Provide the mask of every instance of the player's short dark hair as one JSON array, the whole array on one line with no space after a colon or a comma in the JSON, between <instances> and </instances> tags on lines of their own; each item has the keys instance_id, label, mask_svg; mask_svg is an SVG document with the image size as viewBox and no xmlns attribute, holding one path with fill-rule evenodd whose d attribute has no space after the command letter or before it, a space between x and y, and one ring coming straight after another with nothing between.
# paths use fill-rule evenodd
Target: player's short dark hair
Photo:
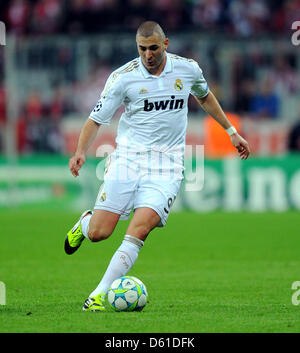
<instances>
[{"instance_id":1,"label":"player's short dark hair","mask_svg":"<svg viewBox=\"0 0 300 353\"><path fill-rule=\"evenodd\" d=\"M136 36L149 37L155 34L159 36L163 41L166 37L164 31L158 23L154 21L145 21L138 27Z\"/></svg>"}]
</instances>

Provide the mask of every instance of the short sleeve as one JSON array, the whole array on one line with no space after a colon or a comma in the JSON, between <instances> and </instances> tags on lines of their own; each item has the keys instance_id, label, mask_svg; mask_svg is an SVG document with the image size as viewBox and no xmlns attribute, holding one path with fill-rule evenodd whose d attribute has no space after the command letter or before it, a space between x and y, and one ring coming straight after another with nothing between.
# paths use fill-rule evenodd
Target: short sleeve
<instances>
[{"instance_id":1,"label":"short sleeve","mask_svg":"<svg viewBox=\"0 0 300 353\"><path fill-rule=\"evenodd\" d=\"M100 124L104 124L106 125L110 124L111 119L115 112L119 107L122 103L124 98L124 90L122 84L121 75L117 72L113 72L109 77L102 92L100 97L89 117L91 119Z\"/></svg>"},{"instance_id":2,"label":"short sleeve","mask_svg":"<svg viewBox=\"0 0 300 353\"><path fill-rule=\"evenodd\" d=\"M204 98L209 92L209 88L207 83L203 75L202 71L197 62L193 62L192 64L194 69L194 82L191 88L191 94L195 96L200 98Z\"/></svg>"}]
</instances>

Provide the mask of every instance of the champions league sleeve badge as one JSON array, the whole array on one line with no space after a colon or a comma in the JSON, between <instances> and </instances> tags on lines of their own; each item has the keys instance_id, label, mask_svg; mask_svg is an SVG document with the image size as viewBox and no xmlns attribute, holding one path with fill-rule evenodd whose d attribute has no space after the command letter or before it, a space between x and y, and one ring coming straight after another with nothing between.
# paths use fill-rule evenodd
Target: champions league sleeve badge
<instances>
[{"instance_id":1,"label":"champions league sleeve badge","mask_svg":"<svg viewBox=\"0 0 300 353\"><path fill-rule=\"evenodd\" d=\"M102 103L101 100L99 100L93 110L93 112L99 112L102 107Z\"/></svg>"}]
</instances>

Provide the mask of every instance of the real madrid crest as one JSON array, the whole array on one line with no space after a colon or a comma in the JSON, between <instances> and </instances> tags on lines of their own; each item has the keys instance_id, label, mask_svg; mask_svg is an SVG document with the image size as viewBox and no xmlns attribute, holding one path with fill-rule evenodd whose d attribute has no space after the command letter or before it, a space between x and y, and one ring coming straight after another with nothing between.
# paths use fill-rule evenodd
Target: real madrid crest
<instances>
[{"instance_id":1,"label":"real madrid crest","mask_svg":"<svg viewBox=\"0 0 300 353\"><path fill-rule=\"evenodd\" d=\"M182 84L181 79L176 79L175 82L174 87L177 91L181 91L183 88L183 82Z\"/></svg>"},{"instance_id":2,"label":"real madrid crest","mask_svg":"<svg viewBox=\"0 0 300 353\"><path fill-rule=\"evenodd\" d=\"M106 200L106 194L104 191L100 197L100 201L103 202Z\"/></svg>"}]
</instances>

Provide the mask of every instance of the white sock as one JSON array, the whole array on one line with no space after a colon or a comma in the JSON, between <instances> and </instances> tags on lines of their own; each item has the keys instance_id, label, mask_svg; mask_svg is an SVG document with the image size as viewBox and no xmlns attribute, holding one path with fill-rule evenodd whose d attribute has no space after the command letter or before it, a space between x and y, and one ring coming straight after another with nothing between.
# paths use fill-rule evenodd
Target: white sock
<instances>
[{"instance_id":1,"label":"white sock","mask_svg":"<svg viewBox=\"0 0 300 353\"><path fill-rule=\"evenodd\" d=\"M88 235L89 229L89 223L92 215L90 214L89 214L83 218L81 222L81 227L83 235L88 239L89 239Z\"/></svg>"},{"instance_id":2,"label":"white sock","mask_svg":"<svg viewBox=\"0 0 300 353\"><path fill-rule=\"evenodd\" d=\"M143 246L144 242L135 237L129 235L125 235L124 239L121 245L117 250L113 256L104 275L102 279L98 285L95 289L90 295L90 297L94 297L100 293L107 293L108 290L113 281L118 278L127 274L137 259L140 248Z\"/></svg>"}]
</instances>

